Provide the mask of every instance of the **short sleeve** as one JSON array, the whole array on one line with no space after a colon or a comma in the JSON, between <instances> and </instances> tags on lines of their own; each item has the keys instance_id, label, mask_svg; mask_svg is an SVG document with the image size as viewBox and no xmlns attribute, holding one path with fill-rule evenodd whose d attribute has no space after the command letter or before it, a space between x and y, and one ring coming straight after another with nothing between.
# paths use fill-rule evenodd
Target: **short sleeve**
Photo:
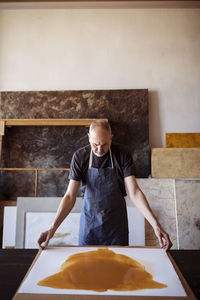
<instances>
[{"instance_id":1,"label":"short sleeve","mask_svg":"<svg viewBox=\"0 0 200 300\"><path fill-rule=\"evenodd\" d=\"M78 181L81 181L82 179L81 162L77 154L77 153L76 151L73 155L70 166L69 180L70 179Z\"/></svg>"},{"instance_id":2,"label":"short sleeve","mask_svg":"<svg viewBox=\"0 0 200 300\"><path fill-rule=\"evenodd\" d=\"M124 155L122 165L123 176L124 178L130 176L134 176L135 170L135 169L132 157L130 152L125 152Z\"/></svg>"}]
</instances>

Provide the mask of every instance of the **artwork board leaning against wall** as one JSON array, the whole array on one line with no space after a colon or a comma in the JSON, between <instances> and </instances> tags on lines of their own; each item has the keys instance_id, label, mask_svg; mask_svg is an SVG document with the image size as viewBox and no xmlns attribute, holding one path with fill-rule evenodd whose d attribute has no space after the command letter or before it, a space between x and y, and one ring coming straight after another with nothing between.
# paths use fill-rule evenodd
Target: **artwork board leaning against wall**
<instances>
[{"instance_id":1,"label":"artwork board leaning against wall","mask_svg":"<svg viewBox=\"0 0 200 300\"><path fill-rule=\"evenodd\" d=\"M132 153L135 166L135 176L138 178L147 178L150 173L149 140L148 103L148 89L139 89L133 90L100 90L64 91L38 91L4 92L0 92L0 119L43 119L52 118L56 119L99 118L106 118L110 121L114 135L113 142L121 144L129 148ZM2 161L1 168L69 168L71 159L74 151L88 143L88 138L87 136L88 128L84 127L52 127L16 127L6 128L5 134L3 138ZM2 170L0 180L0 200L16 200L17 196L26 197L33 197L35 193L35 171L8 171ZM59 197L63 196L67 188L69 171L49 171L46 170L38 172L37 183L37 196L44 197L54 196Z\"/></svg>"}]
</instances>

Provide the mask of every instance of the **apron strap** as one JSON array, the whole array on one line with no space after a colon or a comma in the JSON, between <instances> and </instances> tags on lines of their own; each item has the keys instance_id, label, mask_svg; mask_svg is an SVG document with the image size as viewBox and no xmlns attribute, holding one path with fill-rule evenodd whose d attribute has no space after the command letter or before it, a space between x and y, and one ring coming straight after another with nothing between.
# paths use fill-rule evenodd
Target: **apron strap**
<instances>
[{"instance_id":1,"label":"apron strap","mask_svg":"<svg viewBox=\"0 0 200 300\"><path fill-rule=\"evenodd\" d=\"M113 161L112 156L111 148L109 148L109 150L111 162L112 169L114 169Z\"/></svg>"},{"instance_id":2,"label":"apron strap","mask_svg":"<svg viewBox=\"0 0 200 300\"><path fill-rule=\"evenodd\" d=\"M92 148L91 148L89 160L89 169L91 169L92 165L93 153ZM109 150L111 162L112 169L114 169L114 167L113 162L111 149L109 147Z\"/></svg>"},{"instance_id":3,"label":"apron strap","mask_svg":"<svg viewBox=\"0 0 200 300\"><path fill-rule=\"evenodd\" d=\"M87 168L91 169L92 163L92 156L93 154L92 151L93 153L92 149L93 148L91 148L89 160L89 167Z\"/></svg>"}]
</instances>

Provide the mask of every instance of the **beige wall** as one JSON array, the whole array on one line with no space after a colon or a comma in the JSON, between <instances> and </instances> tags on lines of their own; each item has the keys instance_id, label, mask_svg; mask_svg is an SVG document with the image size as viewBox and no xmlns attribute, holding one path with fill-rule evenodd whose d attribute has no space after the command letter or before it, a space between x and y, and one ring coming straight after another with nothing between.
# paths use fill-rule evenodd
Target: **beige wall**
<instances>
[{"instance_id":1,"label":"beige wall","mask_svg":"<svg viewBox=\"0 0 200 300\"><path fill-rule=\"evenodd\" d=\"M200 132L200 9L135 9L0 9L0 91L25 90L93 89L125 89L148 88L150 93L150 136L151 146L156 147L165 146L165 132Z\"/></svg>"}]
</instances>

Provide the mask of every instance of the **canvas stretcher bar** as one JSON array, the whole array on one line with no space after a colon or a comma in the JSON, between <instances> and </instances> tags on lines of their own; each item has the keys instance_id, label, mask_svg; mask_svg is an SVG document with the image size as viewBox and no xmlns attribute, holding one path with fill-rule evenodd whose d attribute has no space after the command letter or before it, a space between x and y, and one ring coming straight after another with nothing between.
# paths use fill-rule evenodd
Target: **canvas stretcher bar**
<instances>
[{"instance_id":1,"label":"canvas stretcher bar","mask_svg":"<svg viewBox=\"0 0 200 300\"><path fill-rule=\"evenodd\" d=\"M0 134L0 166L1 168L2 156L2 137Z\"/></svg>"},{"instance_id":2,"label":"canvas stretcher bar","mask_svg":"<svg viewBox=\"0 0 200 300\"><path fill-rule=\"evenodd\" d=\"M1 168L2 154L2 141L5 130L5 122L1 120L0 121L0 166Z\"/></svg>"},{"instance_id":3,"label":"canvas stretcher bar","mask_svg":"<svg viewBox=\"0 0 200 300\"><path fill-rule=\"evenodd\" d=\"M94 120L98 120L96 119L0 119L0 122L4 122L5 124L5 126L84 126L88 127ZM101 119L107 121L109 121L106 119Z\"/></svg>"}]
</instances>

